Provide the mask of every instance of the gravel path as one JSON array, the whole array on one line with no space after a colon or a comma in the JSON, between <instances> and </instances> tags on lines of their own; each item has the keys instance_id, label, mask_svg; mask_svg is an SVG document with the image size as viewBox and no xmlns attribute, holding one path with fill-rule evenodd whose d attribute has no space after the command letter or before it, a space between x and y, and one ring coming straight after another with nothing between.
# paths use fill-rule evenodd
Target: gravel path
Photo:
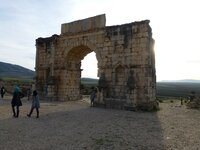
<instances>
[{"instance_id":1,"label":"gravel path","mask_svg":"<svg viewBox=\"0 0 200 150\"><path fill-rule=\"evenodd\" d=\"M12 118L12 114L10 104L10 100L0 100L0 150L169 150L200 150L200 110L196 110L188 109L178 103L161 103L160 106L161 110L157 112L136 112L128 111L89 107L89 103L85 100L74 102L41 102L40 116L39 120L35 118L36 114L35 111L30 119L26 115L29 111L31 103L30 101L23 100L23 105L20 109L20 114L19 118Z\"/></svg>"}]
</instances>

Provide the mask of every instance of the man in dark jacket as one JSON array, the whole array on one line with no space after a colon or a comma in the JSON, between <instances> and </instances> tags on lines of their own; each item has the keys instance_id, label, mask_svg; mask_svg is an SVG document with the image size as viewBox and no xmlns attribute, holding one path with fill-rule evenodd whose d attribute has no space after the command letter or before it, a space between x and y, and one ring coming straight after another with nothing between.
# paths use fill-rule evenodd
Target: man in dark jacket
<instances>
[{"instance_id":1,"label":"man in dark jacket","mask_svg":"<svg viewBox=\"0 0 200 150\"><path fill-rule=\"evenodd\" d=\"M0 94L1 92L1 98L3 99L5 93L5 89L3 85L1 88Z\"/></svg>"}]
</instances>

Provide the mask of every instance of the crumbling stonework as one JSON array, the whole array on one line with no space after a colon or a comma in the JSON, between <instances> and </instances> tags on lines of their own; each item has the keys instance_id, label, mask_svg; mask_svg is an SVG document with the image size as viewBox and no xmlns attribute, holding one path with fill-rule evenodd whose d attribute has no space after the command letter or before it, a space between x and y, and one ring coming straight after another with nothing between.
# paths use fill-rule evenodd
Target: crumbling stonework
<instances>
[{"instance_id":1,"label":"crumbling stonework","mask_svg":"<svg viewBox=\"0 0 200 150\"><path fill-rule=\"evenodd\" d=\"M98 63L99 91L97 99L95 103L98 104L103 104L108 107L121 108L136 108L143 105L149 109L154 108L157 104L155 99L156 91L155 57L154 52L154 41L152 38L152 33L151 28L149 25L149 20L114 26L105 26L106 21L105 14L61 25L61 34L52 36L47 38L40 38L36 39L36 87L42 96L50 99L62 101L77 100L81 98L80 91L81 65L81 61L89 52L95 52Z\"/></svg>"},{"instance_id":2,"label":"crumbling stonework","mask_svg":"<svg viewBox=\"0 0 200 150\"><path fill-rule=\"evenodd\" d=\"M186 104L187 108L198 109L200 108L200 97L197 97L195 94L195 92L191 92L190 97L189 95L189 100Z\"/></svg>"}]
</instances>

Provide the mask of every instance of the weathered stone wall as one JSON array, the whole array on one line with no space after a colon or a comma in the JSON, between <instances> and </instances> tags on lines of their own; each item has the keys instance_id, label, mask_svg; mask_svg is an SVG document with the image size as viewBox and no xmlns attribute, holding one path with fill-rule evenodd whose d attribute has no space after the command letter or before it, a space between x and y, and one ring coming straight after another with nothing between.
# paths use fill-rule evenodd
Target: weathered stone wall
<instances>
[{"instance_id":1,"label":"weathered stone wall","mask_svg":"<svg viewBox=\"0 0 200 150\"><path fill-rule=\"evenodd\" d=\"M37 88L43 96L53 99L66 101L67 100L76 100L81 98L79 86L80 85L81 71L81 60L89 53L93 51L95 52L98 63L99 89L98 97L96 103L97 104L103 103L109 107L122 108L137 107L146 107L150 108L156 105L155 99L156 89L155 60L153 47L155 42L152 38L152 32L148 20L115 26L105 27L105 15L103 15L71 23L62 25L62 30L61 35L54 35L48 38L39 38L36 40L37 54L36 58Z\"/></svg>"}]
</instances>

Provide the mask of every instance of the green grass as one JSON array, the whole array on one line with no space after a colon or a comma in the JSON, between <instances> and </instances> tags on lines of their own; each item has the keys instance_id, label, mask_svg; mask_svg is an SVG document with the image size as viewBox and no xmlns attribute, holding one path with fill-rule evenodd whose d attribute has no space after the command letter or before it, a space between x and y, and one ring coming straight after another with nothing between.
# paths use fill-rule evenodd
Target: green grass
<instances>
[{"instance_id":1,"label":"green grass","mask_svg":"<svg viewBox=\"0 0 200 150\"><path fill-rule=\"evenodd\" d=\"M0 80L2 81L9 82L22 83L30 83L34 82L34 80L26 77L17 78L13 77L1 77Z\"/></svg>"},{"instance_id":2,"label":"green grass","mask_svg":"<svg viewBox=\"0 0 200 150\"><path fill-rule=\"evenodd\" d=\"M85 78L81 78L81 83L85 85L86 86L97 86L98 84L98 79Z\"/></svg>"},{"instance_id":3,"label":"green grass","mask_svg":"<svg viewBox=\"0 0 200 150\"><path fill-rule=\"evenodd\" d=\"M190 83L174 82L158 82L157 85L157 96L160 97L188 97L191 93L193 90L197 96L200 96L200 83Z\"/></svg>"}]
</instances>

